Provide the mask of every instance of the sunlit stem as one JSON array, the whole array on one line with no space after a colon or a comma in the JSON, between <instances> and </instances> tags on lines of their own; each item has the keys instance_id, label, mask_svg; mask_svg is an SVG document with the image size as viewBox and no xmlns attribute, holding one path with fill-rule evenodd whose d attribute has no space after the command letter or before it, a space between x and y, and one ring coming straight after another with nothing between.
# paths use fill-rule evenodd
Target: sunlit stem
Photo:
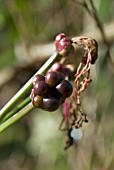
<instances>
[{"instance_id":1,"label":"sunlit stem","mask_svg":"<svg viewBox=\"0 0 114 170\"><path fill-rule=\"evenodd\" d=\"M19 120L30 112L34 109L34 105L33 107L32 103L30 103L22 109L17 113L6 121L0 125L0 133L1 133L5 130L10 126Z\"/></svg>"},{"instance_id":2,"label":"sunlit stem","mask_svg":"<svg viewBox=\"0 0 114 170\"><path fill-rule=\"evenodd\" d=\"M28 98L27 98L17 106L4 117L3 118L0 122L0 124L4 122L18 112L28 104L29 104L31 100L29 96Z\"/></svg>"}]
</instances>

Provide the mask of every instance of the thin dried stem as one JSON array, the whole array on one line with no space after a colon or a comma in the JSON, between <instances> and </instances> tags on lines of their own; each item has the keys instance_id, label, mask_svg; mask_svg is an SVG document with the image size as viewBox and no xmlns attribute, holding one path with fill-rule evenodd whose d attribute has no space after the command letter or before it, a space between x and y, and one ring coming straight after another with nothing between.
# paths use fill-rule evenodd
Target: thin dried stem
<instances>
[{"instance_id":1,"label":"thin dried stem","mask_svg":"<svg viewBox=\"0 0 114 170\"><path fill-rule=\"evenodd\" d=\"M110 44L107 38L105 33L103 24L98 16L97 11L93 2L93 0L89 0L90 4L92 9L89 8L87 2L86 1L80 2L76 0L73 0L74 2L84 7L88 13L94 20L99 30L102 37L102 39L107 48L107 50L105 56L108 57L110 63L113 69L114 69L114 63L111 56L110 51Z\"/></svg>"}]
</instances>

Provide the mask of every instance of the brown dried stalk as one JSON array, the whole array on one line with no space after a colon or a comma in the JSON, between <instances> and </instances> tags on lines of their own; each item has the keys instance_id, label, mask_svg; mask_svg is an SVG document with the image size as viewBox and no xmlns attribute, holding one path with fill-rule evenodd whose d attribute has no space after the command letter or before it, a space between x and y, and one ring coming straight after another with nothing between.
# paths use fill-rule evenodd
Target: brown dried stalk
<instances>
[{"instance_id":1,"label":"brown dried stalk","mask_svg":"<svg viewBox=\"0 0 114 170\"><path fill-rule=\"evenodd\" d=\"M74 76L75 77L74 84L73 94L69 98L65 100L63 114L63 119L60 125L59 129L68 131L67 132L68 135L70 130L74 128L79 128L82 126L83 122L88 122L86 115L83 111L81 103L81 99L80 97L81 93L85 91L86 90L88 86L92 81L90 77L90 73L91 65L95 63L98 57L98 45L95 39L88 37L83 36L81 37L75 37L71 39L71 42L73 47L77 45L79 46L83 46L84 48L84 53L81 59L81 61ZM72 140L69 136L69 140L66 141L67 144L65 148L66 150L72 144ZM65 120L65 126L63 129L62 126ZM67 55L66 59L68 57Z\"/></svg>"},{"instance_id":2,"label":"brown dried stalk","mask_svg":"<svg viewBox=\"0 0 114 170\"><path fill-rule=\"evenodd\" d=\"M89 37L76 37L72 38L73 45L77 45L85 47L84 48L84 53L82 57L82 59L77 69L77 71L75 75L74 90L72 98L72 102L76 104L73 104L72 107L74 107L73 110L77 108L77 112L81 113L80 114L79 117L74 123L72 126L73 127L81 127L83 122L87 122L86 115L87 114L83 113L83 109L82 109L80 96L82 92L84 92L88 86L92 81L90 77L90 68L91 64L94 64L97 59L98 55L98 47L97 42L93 39ZM85 119L84 117L85 115Z\"/></svg>"}]
</instances>

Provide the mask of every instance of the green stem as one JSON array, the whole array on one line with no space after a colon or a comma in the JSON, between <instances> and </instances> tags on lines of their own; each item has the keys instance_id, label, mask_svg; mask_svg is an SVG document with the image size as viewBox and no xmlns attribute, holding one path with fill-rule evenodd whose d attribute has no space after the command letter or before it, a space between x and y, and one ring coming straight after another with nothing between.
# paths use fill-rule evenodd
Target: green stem
<instances>
[{"instance_id":1,"label":"green stem","mask_svg":"<svg viewBox=\"0 0 114 170\"><path fill-rule=\"evenodd\" d=\"M0 112L0 121L4 116L5 118L5 116L15 105L25 94L26 96L27 91L28 93L29 91L32 87L32 78L19 90L21 91L18 91L14 97L4 106ZM60 59L60 55L57 55L59 54L55 51L53 55L48 59L46 63L42 66L38 72L35 73L37 74L44 74L50 67L54 62Z\"/></svg>"},{"instance_id":2,"label":"green stem","mask_svg":"<svg viewBox=\"0 0 114 170\"><path fill-rule=\"evenodd\" d=\"M19 120L27 114L34 109L34 105L33 107L32 103L30 103L21 110L13 116L6 121L0 125L0 133L1 133L5 130L10 126Z\"/></svg>"},{"instance_id":3,"label":"green stem","mask_svg":"<svg viewBox=\"0 0 114 170\"><path fill-rule=\"evenodd\" d=\"M8 113L1 121L0 124L1 124L11 117L18 112L28 104L32 101L31 100L29 96L28 98L27 98L13 110Z\"/></svg>"}]
</instances>

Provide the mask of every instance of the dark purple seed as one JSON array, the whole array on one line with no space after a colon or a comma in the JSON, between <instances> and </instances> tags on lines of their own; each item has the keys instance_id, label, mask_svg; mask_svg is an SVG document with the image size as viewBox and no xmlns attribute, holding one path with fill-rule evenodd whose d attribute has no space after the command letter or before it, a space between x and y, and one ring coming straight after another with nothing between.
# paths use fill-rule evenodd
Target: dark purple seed
<instances>
[{"instance_id":1,"label":"dark purple seed","mask_svg":"<svg viewBox=\"0 0 114 170\"><path fill-rule=\"evenodd\" d=\"M64 37L68 37L63 33L61 33L57 35L55 39L55 45L57 49L60 41L60 40L64 38Z\"/></svg>"},{"instance_id":2,"label":"dark purple seed","mask_svg":"<svg viewBox=\"0 0 114 170\"><path fill-rule=\"evenodd\" d=\"M36 95L32 100L32 104L36 107L39 108L41 106L43 99L43 97L41 96Z\"/></svg>"},{"instance_id":3,"label":"dark purple seed","mask_svg":"<svg viewBox=\"0 0 114 170\"><path fill-rule=\"evenodd\" d=\"M58 62L55 63L54 63L48 71L49 72L53 72L54 70L54 72L58 71L58 73L61 68L62 66L63 65Z\"/></svg>"},{"instance_id":4,"label":"dark purple seed","mask_svg":"<svg viewBox=\"0 0 114 170\"><path fill-rule=\"evenodd\" d=\"M62 64L61 64L58 62L57 62L53 64L51 68L51 71L58 71L62 68Z\"/></svg>"},{"instance_id":5,"label":"dark purple seed","mask_svg":"<svg viewBox=\"0 0 114 170\"><path fill-rule=\"evenodd\" d=\"M38 82L34 85L33 86L35 96L36 95L43 96L47 94L48 92L48 88L49 88L47 84L43 81L40 81Z\"/></svg>"},{"instance_id":6,"label":"dark purple seed","mask_svg":"<svg viewBox=\"0 0 114 170\"><path fill-rule=\"evenodd\" d=\"M40 81L45 81L45 77L42 75L38 74L34 76L32 81L33 85L34 85Z\"/></svg>"},{"instance_id":7,"label":"dark purple seed","mask_svg":"<svg viewBox=\"0 0 114 170\"><path fill-rule=\"evenodd\" d=\"M58 72L49 72L46 74L45 81L50 87L53 87L60 83L64 78L64 75L62 73Z\"/></svg>"},{"instance_id":8,"label":"dark purple seed","mask_svg":"<svg viewBox=\"0 0 114 170\"><path fill-rule=\"evenodd\" d=\"M55 98L59 100L61 99L59 98L63 97L61 95L56 88L50 87L48 96L52 97L50 98Z\"/></svg>"},{"instance_id":9,"label":"dark purple seed","mask_svg":"<svg viewBox=\"0 0 114 170\"><path fill-rule=\"evenodd\" d=\"M66 76L70 76L68 75L72 72L71 71L70 69L66 67L62 67L60 71L62 72L60 73L62 73Z\"/></svg>"},{"instance_id":10,"label":"dark purple seed","mask_svg":"<svg viewBox=\"0 0 114 170\"><path fill-rule=\"evenodd\" d=\"M56 86L56 88L60 94L64 97L68 97L72 94L73 88L71 84L69 82L65 80L66 81L61 82L60 84Z\"/></svg>"},{"instance_id":11,"label":"dark purple seed","mask_svg":"<svg viewBox=\"0 0 114 170\"><path fill-rule=\"evenodd\" d=\"M60 52L66 49L67 48L71 47L71 41L68 37L64 37L63 40L62 38L58 44L57 51Z\"/></svg>"},{"instance_id":12,"label":"dark purple seed","mask_svg":"<svg viewBox=\"0 0 114 170\"><path fill-rule=\"evenodd\" d=\"M44 98L43 100L43 104L44 110L50 111L50 112L54 111L58 109L60 105L60 101L58 99L54 98Z\"/></svg>"}]
</instances>

